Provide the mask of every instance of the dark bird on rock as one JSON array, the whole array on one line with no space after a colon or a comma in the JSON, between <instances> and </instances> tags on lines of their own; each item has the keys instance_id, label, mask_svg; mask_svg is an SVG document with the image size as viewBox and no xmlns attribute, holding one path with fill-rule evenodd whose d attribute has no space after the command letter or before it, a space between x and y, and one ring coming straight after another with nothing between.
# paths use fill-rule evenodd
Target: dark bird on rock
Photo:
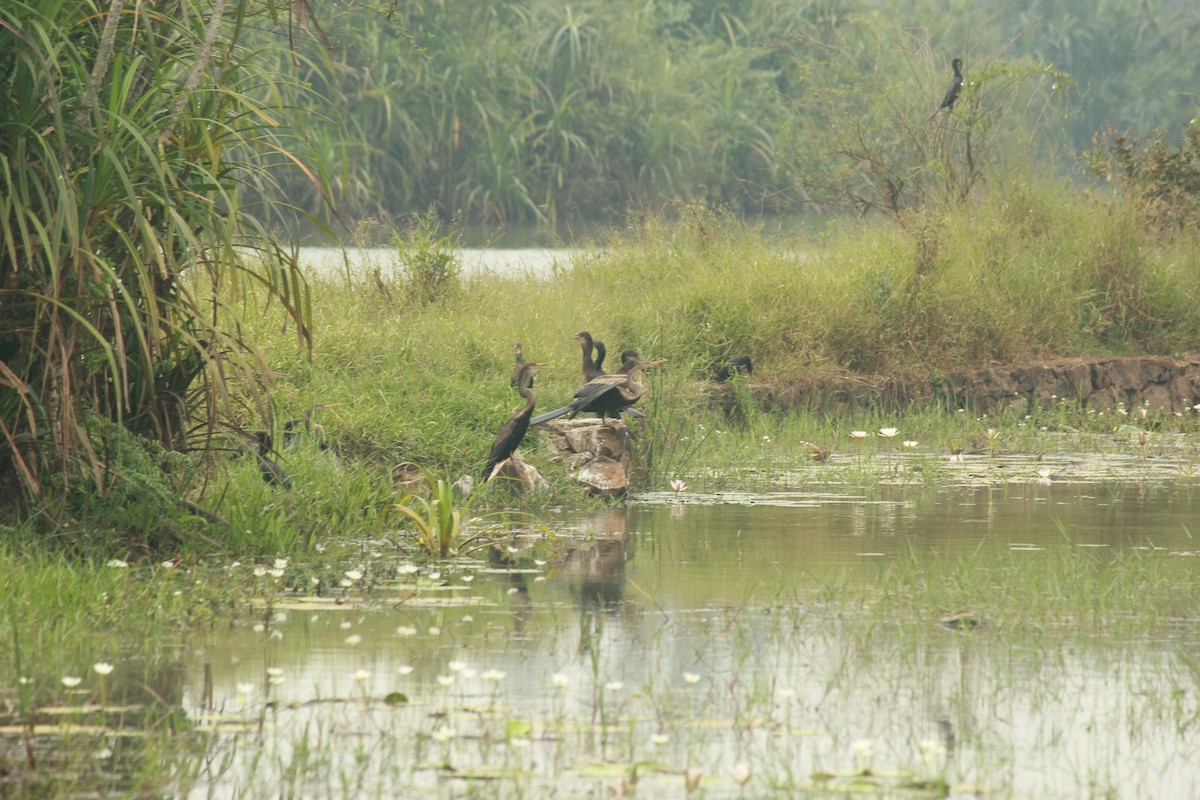
<instances>
[{"instance_id":1,"label":"dark bird on rock","mask_svg":"<svg viewBox=\"0 0 1200 800\"><path fill-rule=\"evenodd\" d=\"M524 364L518 377L518 392L527 402L504 424L494 440L488 460L483 472L483 478L485 482L491 478L501 463L513 455L523 440L530 425L530 419L534 408L535 398L531 388L534 374L546 364L531 362Z\"/></svg>"},{"instance_id":2,"label":"dark bird on rock","mask_svg":"<svg viewBox=\"0 0 1200 800\"><path fill-rule=\"evenodd\" d=\"M961 58L955 58L952 62L954 74L952 80L945 93L941 103L929 119L931 122L941 110L951 111L958 99L964 84L964 79L962 71L962 67L963 63Z\"/></svg>"},{"instance_id":3,"label":"dark bird on rock","mask_svg":"<svg viewBox=\"0 0 1200 800\"><path fill-rule=\"evenodd\" d=\"M533 418L530 424L538 424L566 415L573 417L581 412L593 412L605 419L617 418L639 400L645 392L645 385L635 379L642 369L666 362L660 361L644 361L634 352L633 361L627 373L597 376L576 391L574 402Z\"/></svg>"}]
</instances>

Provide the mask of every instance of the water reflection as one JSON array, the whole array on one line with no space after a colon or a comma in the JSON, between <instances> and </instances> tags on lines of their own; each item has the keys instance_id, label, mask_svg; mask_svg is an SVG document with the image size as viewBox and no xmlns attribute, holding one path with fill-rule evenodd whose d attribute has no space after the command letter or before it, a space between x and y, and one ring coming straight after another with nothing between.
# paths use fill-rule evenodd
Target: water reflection
<instances>
[{"instance_id":1,"label":"water reflection","mask_svg":"<svg viewBox=\"0 0 1200 800\"><path fill-rule=\"evenodd\" d=\"M684 797L682 771L690 765L704 768L706 797L739 797L728 769L744 760L758 777L748 786L802 792L824 781L834 790L865 764L879 775L939 776L1001 796L1074 797L1132 785L1148 796L1185 796L1193 783L1190 748L1180 733L1200 711L1186 663L1194 663L1196 631L1168 641L1117 641L1064 631L1014 631L991 625L944 627L931 620L852 613L819 601L821 587L879 580L893 565L947 563L1015 551L1028 559L1081 548L1101 559L1136 552L1163 558L1191 558L1197 492L1193 488L1053 483L939 490L885 486L881 491L780 492L755 498L647 496L624 508L553 515L547 522L561 540L529 549L499 546L482 562L435 565L379 594L346 604L274 609L262 631L245 626L210 637L187 675L182 704L198 716L206 707L262 725L252 746L216 725L206 763L225 765L219 775L198 767L194 793L336 795L348 780L360 795L468 796L467 776L506 781L493 787L498 796L605 795L620 766L640 762L647 791ZM882 792L899 791L897 779L877 777Z\"/></svg>"}]
</instances>

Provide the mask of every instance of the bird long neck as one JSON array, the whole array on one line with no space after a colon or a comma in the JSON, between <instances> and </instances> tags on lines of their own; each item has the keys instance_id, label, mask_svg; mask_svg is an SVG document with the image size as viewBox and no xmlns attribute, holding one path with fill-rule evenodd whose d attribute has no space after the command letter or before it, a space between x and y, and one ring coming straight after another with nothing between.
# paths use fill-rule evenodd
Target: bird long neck
<instances>
[{"instance_id":1,"label":"bird long neck","mask_svg":"<svg viewBox=\"0 0 1200 800\"><path fill-rule=\"evenodd\" d=\"M518 390L521 397L525 398L526 402L517 415L518 417L523 416L531 416L535 405L535 399L534 394L528 383L523 381Z\"/></svg>"},{"instance_id":2,"label":"bird long neck","mask_svg":"<svg viewBox=\"0 0 1200 800\"><path fill-rule=\"evenodd\" d=\"M593 359L593 342L590 340L585 340L582 344L582 369L586 380L588 380L590 375L595 372L596 368Z\"/></svg>"}]
</instances>

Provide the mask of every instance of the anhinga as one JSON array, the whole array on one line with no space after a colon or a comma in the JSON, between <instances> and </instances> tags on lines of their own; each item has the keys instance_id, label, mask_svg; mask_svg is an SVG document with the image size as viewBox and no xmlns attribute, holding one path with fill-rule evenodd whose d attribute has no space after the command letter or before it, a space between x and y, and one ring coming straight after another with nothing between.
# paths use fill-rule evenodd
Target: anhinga
<instances>
[{"instance_id":1,"label":"anhinga","mask_svg":"<svg viewBox=\"0 0 1200 800\"><path fill-rule=\"evenodd\" d=\"M570 404L532 418L531 424L539 424L566 415L573 417L581 412L595 412L603 418L617 417L638 401L645 392L645 385L635 380L641 369L665 362L661 360L648 362L641 359L634 350L628 372L609 375L601 375L591 380L575 392L575 400Z\"/></svg>"},{"instance_id":2,"label":"anhinga","mask_svg":"<svg viewBox=\"0 0 1200 800\"><path fill-rule=\"evenodd\" d=\"M589 332L581 331L573 337L581 345L582 353L582 372L584 383L588 382L599 376L604 374L601 368L606 351L603 342L595 342ZM599 353L599 360L593 360L593 352Z\"/></svg>"},{"instance_id":3,"label":"anhinga","mask_svg":"<svg viewBox=\"0 0 1200 800\"><path fill-rule=\"evenodd\" d=\"M718 368L713 380L714 382L721 383L726 382L731 379L734 375L743 373L749 376L753 371L752 359L747 355L738 355L730 358Z\"/></svg>"},{"instance_id":4,"label":"anhinga","mask_svg":"<svg viewBox=\"0 0 1200 800\"><path fill-rule=\"evenodd\" d=\"M484 481L489 480L502 462L511 457L521 443L531 423L531 416L534 408L535 398L531 388L534 374L546 364L532 362L524 363L518 377L518 392L527 401L501 428L493 443L487 464L483 472Z\"/></svg>"},{"instance_id":5,"label":"anhinga","mask_svg":"<svg viewBox=\"0 0 1200 800\"><path fill-rule=\"evenodd\" d=\"M951 111L960 94L964 84L964 79L962 71L962 67L963 63L961 58L954 58L952 62L952 66L954 73L952 80L945 93L941 103L929 119L931 122L936 115L943 110Z\"/></svg>"},{"instance_id":6,"label":"anhinga","mask_svg":"<svg viewBox=\"0 0 1200 800\"><path fill-rule=\"evenodd\" d=\"M510 385L514 388L519 388L519 378L526 363L524 360L522 343L518 341L513 345L514 355L514 370L510 380ZM533 383L531 378L529 386L532 387Z\"/></svg>"},{"instance_id":7,"label":"anhinga","mask_svg":"<svg viewBox=\"0 0 1200 800\"><path fill-rule=\"evenodd\" d=\"M292 480L289 474L277 463L270 458L269 454L273 448L273 438L269 432L260 430L253 433L253 446L247 450L255 455L263 481L272 486L280 486L287 489L292 488Z\"/></svg>"},{"instance_id":8,"label":"anhinga","mask_svg":"<svg viewBox=\"0 0 1200 800\"><path fill-rule=\"evenodd\" d=\"M339 405L319 403L306 412L303 418L294 419L286 421L284 425L283 444L285 449L291 448L298 444L301 434L314 434L318 449L324 451L330 449L326 440L324 427L313 422L313 417L318 411Z\"/></svg>"}]
</instances>

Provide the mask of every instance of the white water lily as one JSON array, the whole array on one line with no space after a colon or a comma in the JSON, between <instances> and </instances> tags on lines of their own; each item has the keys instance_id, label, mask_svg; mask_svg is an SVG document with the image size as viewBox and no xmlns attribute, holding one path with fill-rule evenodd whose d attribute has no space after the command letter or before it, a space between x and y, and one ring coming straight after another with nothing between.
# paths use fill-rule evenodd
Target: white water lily
<instances>
[{"instance_id":1,"label":"white water lily","mask_svg":"<svg viewBox=\"0 0 1200 800\"><path fill-rule=\"evenodd\" d=\"M129 565L128 562L118 558L114 558L106 562L106 566L116 568L128 568Z\"/></svg>"},{"instance_id":2,"label":"white water lily","mask_svg":"<svg viewBox=\"0 0 1200 800\"><path fill-rule=\"evenodd\" d=\"M452 675L440 675L436 677L438 682L441 686L447 687L452 686L456 678Z\"/></svg>"},{"instance_id":3,"label":"white water lily","mask_svg":"<svg viewBox=\"0 0 1200 800\"><path fill-rule=\"evenodd\" d=\"M93 669L98 675L105 676L113 672L114 667L111 663L105 662L100 662L93 664Z\"/></svg>"},{"instance_id":4,"label":"white water lily","mask_svg":"<svg viewBox=\"0 0 1200 800\"><path fill-rule=\"evenodd\" d=\"M564 673L554 673L551 677L552 684L557 688L561 689L566 687L569 683L569 679Z\"/></svg>"},{"instance_id":5,"label":"white water lily","mask_svg":"<svg viewBox=\"0 0 1200 800\"><path fill-rule=\"evenodd\" d=\"M420 569L415 564L407 563L397 568L398 574L405 575L417 573Z\"/></svg>"},{"instance_id":6,"label":"white water lily","mask_svg":"<svg viewBox=\"0 0 1200 800\"><path fill-rule=\"evenodd\" d=\"M356 646L362 642L362 636L357 634L352 634L344 640L345 644L352 646Z\"/></svg>"},{"instance_id":7,"label":"white water lily","mask_svg":"<svg viewBox=\"0 0 1200 800\"><path fill-rule=\"evenodd\" d=\"M414 667L407 665L402 665L397 668L398 674L403 675L409 675L414 671Z\"/></svg>"},{"instance_id":8,"label":"white water lily","mask_svg":"<svg viewBox=\"0 0 1200 800\"><path fill-rule=\"evenodd\" d=\"M675 494L678 495L683 492L686 491L687 487L684 481L680 479L674 479L670 481L670 487Z\"/></svg>"},{"instance_id":9,"label":"white water lily","mask_svg":"<svg viewBox=\"0 0 1200 800\"><path fill-rule=\"evenodd\" d=\"M664 745L670 741L670 737L665 734L656 734L651 737L651 742L657 746Z\"/></svg>"},{"instance_id":10,"label":"white water lily","mask_svg":"<svg viewBox=\"0 0 1200 800\"><path fill-rule=\"evenodd\" d=\"M284 672L282 668L274 667L270 667L266 669L267 676L277 678L282 676Z\"/></svg>"},{"instance_id":11,"label":"white water lily","mask_svg":"<svg viewBox=\"0 0 1200 800\"><path fill-rule=\"evenodd\" d=\"M887 427L879 429L879 435L885 438L890 439L896 436L898 432L898 429L893 427Z\"/></svg>"},{"instance_id":12,"label":"white water lily","mask_svg":"<svg viewBox=\"0 0 1200 800\"><path fill-rule=\"evenodd\" d=\"M406 637L411 636L415 636L418 632L416 628L411 626L398 626L396 630L397 635Z\"/></svg>"},{"instance_id":13,"label":"white water lily","mask_svg":"<svg viewBox=\"0 0 1200 800\"><path fill-rule=\"evenodd\" d=\"M751 776L751 771L749 766L745 761L740 761L731 767L730 772L732 779L740 786L744 786L749 780Z\"/></svg>"},{"instance_id":14,"label":"white water lily","mask_svg":"<svg viewBox=\"0 0 1200 800\"><path fill-rule=\"evenodd\" d=\"M64 676L60 679L63 685L68 688L73 688L77 686L82 682L82 678L73 676Z\"/></svg>"},{"instance_id":15,"label":"white water lily","mask_svg":"<svg viewBox=\"0 0 1200 800\"><path fill-rule=\"evenodd\" d=\"M864 761L871 759L873 752L873 740L865 737L854 742L852 746L857 756Z\"/></svg>"},{"instance_id":16,"label":"white water lily","mask_svg":"<svg viewBox=\"0 0 1200 800\"><path fill-rule=\"evenodd\" d=\"M448 667L451 672L462 672L466 667L465 662L457 660L449 662Z\"/></svg>"},{"instance_id":17,"label":"white water lily","mask_svg":"<svg viewBox=\"0 0 1200 800\"><path fill-rule=\"evenodd\" d=\"M499 681L505 679L506 673L502 671L494 669L487 669L481 675L481 679L492 681Z\"/></svg>"},{"instance_id":18,"label":"white water lily","mask_svg":"<svg viewBox=\"0 0 1200 800\"><path fill-rule=\"evenodd\" d=\"M610 691L618 691L622 689L624 685L622 681L610 681L604 685L604 689Z\"/></svg>"},{"instance_id":19,"label":"white water lily","mask_svg":"<svg viewBox=\"0 0 1200 800\"><path fill-rule=\"evenodd\" d=\"M906 449L915 449L918 445L918 441L912 440L905 440L902 442L902 446Z\"/></svg>"},{"instance_id":20,"label":"white water lily","mask_svg":"<svg viewBox=\"0 0 1200 800\"><path fill-rule=\"evenodd\" d=\"M356 682L362 683L368 680L372 673L364 669L358 669L354 674L354 678Z\"/></svg>"},{"instance_id":21,"label":"white water lily","mask_svg":"<svg viewBox=\"0 0 1200 800\"><path fill-rule=\"evenodd\" d=\"M238 682L236 686L238 693L242 695L247 695L253 692L254 688L253 684L246 682Z\"/></svg>"},{"instance_id":22,"label":"white water lily","mask_svg":"<svg viewBox=\"0 0 1200 800\"><path fill-rule=\"evenodd\" d=\"M286 569L288 565L288 559L284 558L276 558L273 563L274 568L280 570Z\"/></svg>"},{"instance_id":23,"label":"white water lily","mask_svg":"<svg viewBox=\"0 0 1200 800\"><path fill-rule=\"evenodd\" d=\"M363 576L363 572L359 570L347 570L344 574L346 578L353 582L360 580Z\"/></svg>"},{"instance_id":24,"label":"white water lily","mask_svg":"<svg viewBox=\"0 0 1200 800\"><path fill-rule=\"evenodd\" d=\"M857 440L861 440L865 439L868 435L867 431L855 430L851 431L849 435L853 438Z\"/></svg>"},{"instance_id":25,"label":"white water lily","mask_svg":"<svg viewBox=\"0 0 1200 800\"><path fill-rule=\"evenodd\" d=\"M684 672L682 677L686 683L690 684L694 684L698 682L702 678L699 674L687 672Z\"/></svg>"}]
</instances>

